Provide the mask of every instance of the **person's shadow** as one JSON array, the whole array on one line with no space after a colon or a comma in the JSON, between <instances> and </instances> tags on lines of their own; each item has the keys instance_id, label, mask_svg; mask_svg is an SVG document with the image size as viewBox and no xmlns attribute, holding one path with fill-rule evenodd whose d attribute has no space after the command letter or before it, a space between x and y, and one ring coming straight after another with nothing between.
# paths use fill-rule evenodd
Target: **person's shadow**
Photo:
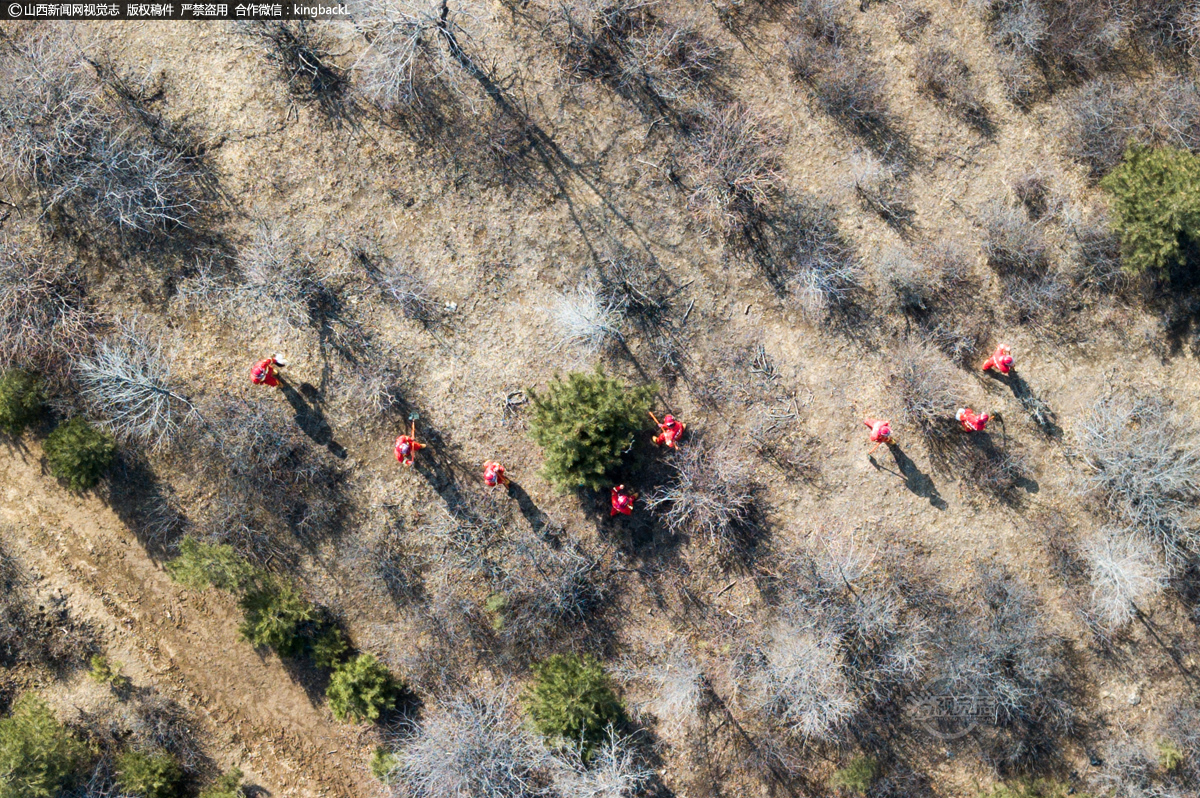
<instances>
[{"instance_id":1,"label":"person's shadow","mask_svg":"<svg viewBox=\"0 0 1200 798\"><path fill-rule=\"evenodd\" d=\"M994 370L985 372L995 380L1009 387L1015 397L1042 432L1049 437L1057 439L1061 437L1062 431L1056 422L1056 415L1046 402L1036 396L1028 384L1014 369L1006 376Z\"/></svg>"},{"instance_id":2,"label":"person's shadow","mask_svg":"<svg viewBox=\"0 0 1200 798\"><path fill-rule=\"evenodd\" d=\"M879 463L872 454L867 457L876 469L894 473L904 478L906 488L915 495L929 500L930 504L937 509L942 510L946 509L948 505L941 496L935 484L930 476L922 472L910 458L895 444L889 444L888 448L895 459L899 472L894 471Z\"/></svg>"},{"instance_id":3,"label":"person's shadow","mask_svg":"<svg viewBox=\"0 0 1200 798\"><path fill-rule=\"evenodd\" d=\"M344 459L347 455L346 449L334 440L332 430L320 408L320 392L316 387L306 382L300 384L298 392L282 376L278 376L281 391L295 412L295 421L303 433L316 443L327 448L329 452L339 459Z\"/></svg>"},{"instance_id":4,"label":"person's shadow","mask_svg":"<svg viewBox=\"0 0 1200 798\"><path fill-rule=\"evenodd\" d=\"M506 487L508 495L515 499L522 515L530 525L534 533L546 538L549 543L558 544L556 534L558 527L552 523L548 516L540 510L530 496L520 485L510 478Z\"/></svg>"}]
</instances>

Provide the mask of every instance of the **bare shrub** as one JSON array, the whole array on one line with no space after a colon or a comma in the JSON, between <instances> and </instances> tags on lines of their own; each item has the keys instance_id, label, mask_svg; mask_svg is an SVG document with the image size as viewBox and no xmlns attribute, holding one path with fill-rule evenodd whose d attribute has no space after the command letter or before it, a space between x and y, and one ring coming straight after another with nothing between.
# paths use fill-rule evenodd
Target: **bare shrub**
<instances>
[{"instance_id":1,"label":"bare shrub","mask_svg":"<svg viewBox=\"0 0 1200 798\"><path fill-rule=\"evenodd\" d=\"M980 718L996 736L985 732L983 739L990 756L1011 763L1037 757L1038 740L1061 733L1070 724L1070 709L1063 696L1065 679L1059 639L1039 622L1039 604L1029 587L996 565L976 564L976 582L956 596L955 605L960 609L941 631L932 674L935 693L975 702L983 711Z\"/></svg>"},{"instance_id":2,"label":"bare shrub","mask_svg":"<svg viewBox=\"0 0 1200 798\"><path fill-rule=\"evenodd\" d=\"M1136 133L1138 126L1134 95L1129 87L1106 79L1097 79L1084 86L1066 103L1066 121L1064 137L1069 154L1088 167L1092 177L1098 179L1109 172L1119 163L1130 140Z\"/></svg>"},{"instance_id":3,"label":"bare shrub","mask_svg":"<svg viewBox=\"0 0 1200 798\"><path fill-rule=\"evenodd\" d=\"M869 140L882 141L890 137L893 125L891 114L886 101L882 75L862 51L847 48L828 53L823 67L813 79L813 93L823 110Z\"/></svg>"},{"instance_id":4,"label":"bare shrub","mask_svg":"<svg viewBox=\"0 0 1200 798\"><path fill-rule=\"evenodd\" d=\"M82 395L101 415L104 423L117 435L157 446L170 442L181 424L189 420L199 420L197 408L173 386L171 367L172 354L163 352L162 341L135 318L124 321L118 320L115 334L98 344L93 355L82 359L77 366Z\"/></svg>"},{"instance_id":5,"label":"bare shrub","mask_svg":"<svg viewBox=\"0 0 1200 798\"><path fill-rule=\"evenodd\" d=\"M691 26L676 27L659 21L655 24L645 25L624 40L617 56L617 84L625 89L647 91L662 100L678 100L686 96L713 74L723 60L723 51Z\"/></svg>"},{"instance_id":6,"label":"bare shrub","mask_svg":"<svg viewBox=\"0 0 1200 798\"><path fill-rule=\"evenodd\" d=\"M1200 490L1200 450L1194 443L1191 429L1165 399L1124 389L1114 391L1096 400L1081 420L1078 429L1078 452L1088 468L1081 478L1081 489L1102 503L1114 517L1148 539L1162 545L1171 559L1196 551L1200 538L1194 530L1194 503Z\"/></svg>"},{"instance_id":7,"label":"bare shrub","mask_svg":"<svg viewBox=\"0 0 1200 798\"><path fill-rule=\"evenodd\" d=\"M605 740L587 755L581 746L573 746L555 754L551 761L552 780L558 795L564 798L635 798L645 794L644 789L655 777L655 771L645 763L631 737L621 736L610 727Z\"/></svg>"},{"instance_id":8,"label":"bare shrub","mask_svg":"<svg viewBox=\"0 0 1200 798\"><path fill-rule=\"evenodd\" d=\"M431 98L435 86L446 87L458 97L468 97L465 79L483 70L472 59L469 50L479 47L486 7L470 0L357 0L349 5L355 24L370 43L351 68L360 92L383 111L398 112L419 105Z\"/></svg>"},{"instance_id":9,"label":"bare shrub","mask_svg":"<svg viewBox=\"0 0 1200 798\"><path fill-rule=\"evenodd\" d=\"M961 289L966 279L959 260L945 259L923 252L915 255L903 247L886 248L875 263L877 281L885 290L884 295L891 306L899 312L921 316L934 310L942 303L951 303L956 292Z\"/></svg>"},{"instance_id":10,"label":"bare shrub","mask_svg":"<svg viewBox=\"0 0 1200 798\"><path fill-rule=\"evenodd\" d=\"M861 288L862 267L852 246L840 233L832 205L804 196L790 208L776 245L779 276L776 281L793 294L804 313L816 321L846 306Z\"/></svg>"},{"instance_id":11,"label":"bare shrub","mask_svg":"<svg viewBox=\"0 0 1200 798\"><path fill-rule=\"evenodd\" d=\"M484 798L532 798L542 793L539 775L546 764L546 755L539 742L516 714L506 691L502 688L494 691L465 692L446 697L435 705L395 751L396 764L390 779L398 786L395 794L434 798L468 795Z\"/></svg>"},{"instance_id":12,"label":"bare shrub","mask_svg":"<svg viewBox=\"0 0 1200 798\"><path fill-rule=\"evenodd\" d=\"M93 140L111 123L98 104L100 84L83 69L83 58L69 38L50 28L44 28L5 42L4 52L0 54L0 77L7 88L0 102L0 163L8 176L37 184L53 182L76 160L87 152Z\"/></svg>"},{"instance_id":13,"label":"bare shrub","mask_svg":"<svg viewBox=\"0 0 1200 798\"><path fill-rule=\"evenodd\" d=\"M928 436L933 436L944 430L960 404L960 394L956 388L953 369L946 357L932 346L918 340L910 339L899 344L891 358L888 381L898 400L900 420Z\"/></svg>"},{"instance_id":14,"label":"bare shrub","mask_svg":"<svg viewBox=\"0 0 1200 798\"><path fill-rule=\"evenodd\" d=\"M1029 276L1017 276L1006 281L1004 294L1006 302L1012 311L1013 320L1022 324L1029 324L1044 330L1063 325L1067 318L1067 312L1075 298L1070 284L1062 274L1055 270L1048 270L1045 274Z\"/></svg>"},{"instance_id":15,"label":"bare shrub","mask_svg":"<svg viewBox=\"0 0 1200 798\"><path fill-rule=\"evenodd\" d=\"M1183 755L1183 759L1179 767L1182 772L1177 775L1193 779L1200 778L1200 707L1186 699L1180 699L1161 716L1157 730L1160 739L1168 741L1176 746Z\"/></svg>"},{"instance_id":16,"label":"bare shrub","mask_svg":"<svg viewBox=\"0 0 1200 798\"><path fill-rule=\"evenodd\" d=\"M706 691L706 683L702 667L682 641L673 646L665 660L647 668L647 679L652 684L653 697L649 707L659 717L675 725L686 726L696 720L702 708Z\"/></svg>"},{"instance_id":17,"label":"bare shrub","mask_svg":"<svg viewBox=\"0 0 1200 798\"><path fill-rule=\"evenodd\" d=\"M283 21L256 21L239 22L239 31L259 46L269 63L276 68L291 95L300 101L316 103L327 116L338 119L345 111L343 96L348 83L345 73L335 64L331 50L333 43L320 23L307 20Z\"/></svg>"},{"instance_id":18,"label":"bare shrub","mask_svg":"<svg viewBox=\"0 0 1200 798\"><path fill-rule=\"evenodd\" d=\"M237 262L244 281L236 296L231 297L239 306L246 305L255 318L271 319L293 329L304 329L311 323L314 306L325 289L313 263L290 233L281 227L265 223L258 223L249 241L239 252Z\"/></svg>"},{"instance_id":19,"label":"bare shrub","mask_svg":"<svg viewBox=\"0 0 1200 798\"><path fill-rule=\"evenodd\" d=\"M750 468L746 465L744 455L728 446L715 449L689 443L669 462L675 474L669 484L654 491L648 498L648 506L661 512L671 533L703 536L721 548L735 544L751 517L754 505L754 487Z\"/></svg>"},{"instance_id":20,"label":"bare shrub","mask_svg":"<svg viewBox=\"0 0 1200 798\"><path fill-rule=\"evenodd\" d=\"M70 368L73 360L86 351L90 343L90 333L97 320L85 301L82 275L71 261L50 262L24 256L10 243L0 248L0 368L22 367L32 369L62 380Z\"/></svg>"},{"instance_id":21,"label":"bare shrub","mask_svg":"<svg viewBox=\"0 0 1200 798\"><path fill-rule=\"evenodd\" d=\"M1159 75L1148 88L1140 113L1142 124L1152 126L1155 140L1166 144L1185 148L1200 153L1200 82L1196 77L1169 75ZM1200 6L1195 13L1200 17Z\"/></svg>"},{"instance_id":22,"label":"bare shrub","mask_svg":"<svg viewBox=\"0 0 1200 798\"><path fill-rule=\"evenodd\" d=\"M1050 208L1048 203L1050 192L1045 177L1037 171L1021 174L1011 185L1018 200L1025 208L1031 218L1038 219L1044 216Z\"/></svg>"},{"instance_id":23,"label":"bare shrub","mask_svg":"<svg viewBox=\"0 0 1200 798\"><path fill-rule=\"evenodd\" d=\"M694 137L686 158L696 184L688 196L688 206L708 230L729 237L745 233L759 217L763 208L779 189L778 157L784 141L784 134L775 124L740 103L732 103L720 108L708 107L700 112L699 131Z\"/></svg>"},{"instance_id":24,"label":"bare shrub","mask_svg":"<svg viewBox=\"0 0 1200 798\"><path fill-rule=\"evenodd\" d=\"M430 281L424 269L418 264L385 263L381 268L378 278L379 284L386 298L396 303L405 317L426 325L432 324L438 320L442 307L436 298Z\"/></svg>"},{"instance_id":25,"label":"bare shrub","mask_svg":"<svg viewBox=\"0 0 1200 798\"><path fill-rule=\"evenodd\" d=\"M565 545L555 548L535 539L525 539L508 546L500 575L496 582L503 603L497 614L495 624L505 640L532 653L565 631L583 629L605 597L605 593L598 561L577 547Z\"/></svg>"},{"instance_id":26,"label":"bare shrub","mask_svg":"<svg viewBox=\"0 0 1200 798\"><path fill-rule=\"evenodd\" d=\"M1072 238L1071 263L1073 270L1072 279L1077 285L1102 291L1116 291L1129 282L1129 275L1122 267L1119 241L1113 233L1105 213L1097 213L1081 218L1077 215L1069 217L1066 228Z\"/></svg>"},{"instance_id":27,"label":"bare shrub","mask_svg":"<svg viewBox=\"0 0 1200 798\"><path fill-rule=\"evenodd\" d=\"M776 624L757 647L746 666L749 670L749 704L783 726L787 731L803 740L835 741L858 709L858 701L851 691L845 672L845 662L838 650L838 638L801 625L784 622Z\"/></svg>"},{"instance_id":28,"label":"bare shrub","mask_svg":"<svg viewBox=\"0 0 1200 798\"><path fill-rule=\"evenodd\" d=\"M1047 264L1047 247L1040 228L1028 219L1022 211L1001 200L993 200L980 209L979 217L983 230L983 251L990 265L1001 274L1037 274L1043 271Z\"/></svg>"},{"instance_id":29,"label":"bare shrub","mask_svg":"<svg viewBox=\"0 0 1200 798\"><path fill-rule=\"evenodd\" d=\"M928 9L910 0L906 0L899 5L897 16L897 28L900 38L904 41L911 43L917 40L928 26L931 20L931 15Z\"/></svg>"},{"instance_id":30,"label":"bare shrub","mask_svg":"<svg viewBox=\"0 0 1200 798\"><path fill-rule=\"evenodd\" d=\"M500 574L500 548L511 520L511 514L507 507L489 498L468 497L454 506L437 513L420 528L420 533L442 552L443 556L452 556L460 567L488 575Z\"/></svg>"},{"instance_id":31,"label":"bare shrub","mask_svg":"<svg viewBox=\"0 0 1200 798\"><path fill-rule=\"evenodd\" d=\"M953 112L965 121L974 125L985 125L988 120L988 109L980 97L967 63L944 47L936 46L925 50L918 56L916 67L916 77L919 87L931 96L946 103Z\"/></svg>"},{"instance_id":32,"label":"bare shrub","mask_svg":"<svg viewBox=\"0 0 1200 798\"><path fill-rule=\"evenodd\" d=\"M201 199L198 189L199 173L191 162L175 152L129 134L102 136L93 142L86 155L55 183L48 195L47 204L54 211L66 214L78 222L115 229L125 233L145 233L168 232L188 225L201 211Z\"/></svg>"},{"instance_id":33,"label":"bare shrub","mask_svg":"<svg viewBox=\"0 0 1200 798\"><path fill-rule=\"evenodd\" d=\"M588 355L594 355L610 342L622 340L620 325L623 315L623 308L618 302L606 297L595 287L586 286L575 289L572 293L559 295L549 311L557 326L558 347L575 346Z\"/></svg>"},{"instance_id":34,"label":"bare shrub","mask_svg":"<svg viewBox=\"0 0 1200 798\"><path fill-rule=\"evenodd\" d=\"M894 166L886 166L870 156L863 156L856 160L851 176L855 192L864 207L880 216L883 220L894 227L902 229L911 226L915 213L910 207L911 201L910 193L903 181L901 170Z\"/></svg>"},{"instance_id":35,"label":"bare shrub","mask_svg":"<svg viewBox=\"0 0 1200 798\"><path fill-rule=\"evenodd\" d=\"M1085 542L1083 549L1089 568L1092 587L1092 610L1098 622L1109 631L1114 631L1134 618L1139 611L1138 605L1149 601L1164 590L1168 581L1168 572L1151 543L1127 530L1109 527L1101 530Z\"/></svg>"},{"instance_id":36,"label":"bare shrub","mask_svg":"<svg viewBox=\"0 0 1200 798\"><path fill-rule=\"evenodd\" d=\"M1149 48L1173 51L1178 54L1195 56L1200 45L1200 9L1193 0L1141 0L1134 4L1132 24L1137 28Z\"/></svg>"}]
</instances>

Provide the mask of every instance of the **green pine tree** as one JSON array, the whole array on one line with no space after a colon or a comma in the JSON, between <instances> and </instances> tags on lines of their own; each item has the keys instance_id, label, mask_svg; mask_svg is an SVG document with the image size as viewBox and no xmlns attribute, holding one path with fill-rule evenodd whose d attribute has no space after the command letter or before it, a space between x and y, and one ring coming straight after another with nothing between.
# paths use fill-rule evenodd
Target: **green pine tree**
<instances>
[{"instance_id":1,"label":"green pine tree","mask_svg":"<svg viewBox=\"0 0 1200 798\"><path fill-rule=\"evenodd\" d=\"M1113 215L1113 227L1121 242L1124 266L1128 271L1139 274L1149 272L1165 275L1174 267L1183 266L1189 255L1196 257L1195 248L1200 245L1200 157L1185 150L1169 147L1153 148L1131 143L1121 164L1102 180L1100 186L1110 195Z\"/></svg>"},{"instance_id":2,"label":"green pine tree","mask_svg":"<svg viewBox=\"0 0 1200 798\"><path fill-rule=\"evenodd\" d=\"M623 452L630 447L637 432L649 424L648 413L655 386L628 387L620 380L608 377L598 366L594 373L571 373L565 381L558 378L553 379L544 395L529 390L533 412L529 427L532 437L544 449L543 475L561 491L582 487L601 491L612 484L611 474L621 462Z\"/></svg>"},{"instance_id":3,"label":"green pine tree","mask_svg":"<svg viewBox=\"0 0 1200 798\"><path fill-rule=\"evenodd\" d=\"M95 486L113 462L116 452L116 445L112 435L91 425L84 419L75 417L57 427L46 439L43 449L51 474L65 481L73 490L88 490Z\"/></svg>"},{"instance_id":4,"label":"green pine tree","mask_svg":"<svg viewBox=\"0 0 1200 798\"><path fill-rule=\"evenodd\" d=\"M118 757L116 765L117 781L124 791L143 798L174 798L178 795L183 776L182 770L174 757L165 752L145 753L138 751L127 751Z\"/></svg>"},{"instance_id":5,"label":"green pine tree","mask_svg":"<svg viewBox=\"0 0 1200 798\"><path fill-rule=\"evenodd\" d=\"M26 694L17 701L9 717L0 719L0 798L52 798L73 781L88 754L86 746L59 723L46 703L33 694Z\"/></svg>"},{"instance_id":6,"label":"green pine tree","mask_svg":"<svg viewBox=\"0 0 1200 798\"><path fill-rule=\"evenodd\" d=\"M166 570L173 579L189 588L202 589L212 586L222 590L237 591L247 588L261 573L238 554L233 547L225 544L205 544L189 536L180 541L178 556L166 563Z\"/></svg>"},{"instance_id":7,"label":"green pine tree","mask_svg":"<svg viewBox=\"0 0 1200 798\"><path fill-rule=\"evenodd\" d=\"M240 604L244 617L239 629L241 635L255 646L267 646L283 656L295 656L304 650L306 641L301 633L304 626L315 619L316 609L299 592L293 585L278 579L269 579L251 589L241 597Z\"/></svg>"},{"instance_id":8,"label":"green pine tree","mask_svg":"<svg viewBox=\"0 0 1200 798\"><path fill-rule=\"evenodd\" d=\"M30 425L38 420L43 413L45 400L42 382L38 376L20 369L11 369L0 375L0 431L18 437Z\"/></svg>"},{"instance_id":9,"label":"green pine tree","mask_svg":"<svg viewBox=\"0 0 1200 798\"><path fill-rule=\"evenodd\" d=\"M236 768L220 776L201 792L199 798L241 798L243 792L241 787L244 775L240 769Z\"/></svg>"},{"instance_id":10,"label":"green pine tree","mask_svg":"<svg viewBox=\"0 0 1200 798\"><path fill-rule=\"evenodd\" d=\"M371 654L361 654L341 665L333 672L326 694L332 712L339 720L357 722L365 720L373 722L379 719L384 710L394 708L398 691L397 685L385 667Z\"/></svg>"},{"instance_id":11,"label":"green pine tree","mask_svg":"<svg viewBox=\"0 0 1200 798\"><path fill-rule=\"evenodd\" d=\"M623 704L612 689L609 678L602 665L593 656L554 655L533 667L535 679L525 693L524 705L536 730L553 744L582 744L586 756L603 740L608 727L619 724L625 717Z\"/></svg>"},{"instance_id":12,"label":"green pine tree","mask_svg":"<svg viewBox=\"0 0 1200 798\"><path fill-rule=\"evenodd\" d=\"M387 786L395 781L394 773L400 761L396 755L382 748L376 748L369 761L369 767L373 776L379 781Z\"/></svg>"}]
</instances>

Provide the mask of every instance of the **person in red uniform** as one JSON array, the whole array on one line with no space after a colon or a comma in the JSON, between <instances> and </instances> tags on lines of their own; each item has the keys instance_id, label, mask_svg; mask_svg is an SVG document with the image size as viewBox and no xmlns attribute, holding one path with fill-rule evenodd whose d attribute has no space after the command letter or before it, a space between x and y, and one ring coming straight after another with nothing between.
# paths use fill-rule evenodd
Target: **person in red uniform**
<instances>
[{"instance_id":1,"label":"person in red uniform","mask_svg":"<svg viewBox=\"0 0 1200 798\"><path fill-rule=\"evenodd\" d=\"M610 517L622 514L627 516L632 514L634 503L638 495L625 492L624 484L613 487L611 490L611 504Z\"/></svg>"},{"instance_id":2,"label":"person in red uniform","mask_svg":"<svg viewBox=\"0 0 1200 798\"><path fill-rule=\"evenodd\" d=\"M397 438L394 451L397 461L403 465L410 467L414 465L416 453L427 446L418 442L415 438L415 421L413 421L410 434L403 434Z\"/></svg>"},{"instance_id":3,"label":"person in red uniform","mask_svg":"<svg viewBox=\"0 0 1200 798\"><path fill-rule=\"evenodd\" d=\"M664 445L669 448L678 449L677 443L687 426L675 419L673 415L669 414L665 415L661 423L651 413L651 415L660 429L660 433L651 439L655 445Z\"/></svg>"},{"instance_id":4,"label":"person in red uniform","mask_svg":"<svg viewBox=\"0 0 1200 798\"><path fill-rule=\"evenodd\" d=\"M485 484L488 488L493 488L499 485L509 485L509 480L505 474L505 469L500 463L488 460L484 464L484 469L483 476Z\"/></svg>"},{"instance_id":5,"label":"person in red uniform","mask_svg":"<svg viewBox=\"0 0 1200 798\"><path fill-rule=\"evenodd\" d=\"M986 412L977 414L969 407L959 408L956 414L956 418L960 423L964 431L969 432L979 432L984 431L989 420L990 416Z\"/></svg>"},{"instance_id":6,"label":"person in red uniform","mask_svg":"<svg viewBox=\"0 0 1200 798\"><path fill-rule=\"evenodd\" d=\"M1014 361L1012 356L1010 347L1005 344L1000 344L995 351L985 362L981 369L986 372L994 367L999 373L1007 375L1013 367Z\"/></svg>"},{"instance_id":7,"label":"person in red uniform","mask_svg":"<svg viewBox=\"0 0 1200 798\"><path fill-rule=\"evenodd\" d=\"M280 384L276 369L284 367L285 363L276 353L271 356L254 364L251 371L251 382L256 385L265 385L277 388Z\"/></svg>"},{"instance_id":8,"label":"person in red uniform","mask_svg":"<svg viewBox=\"0 0 1200 798\"><path fill-rule=\"evenodd\" d=\"M868 417L864 419L864 424L870 429L869 440L875 444L869 451L868 454L873 453L880 445L885 444L892 445L894 441L891 436L890 424L888 420L875 419Z\"/></svg>"}]
</instances>

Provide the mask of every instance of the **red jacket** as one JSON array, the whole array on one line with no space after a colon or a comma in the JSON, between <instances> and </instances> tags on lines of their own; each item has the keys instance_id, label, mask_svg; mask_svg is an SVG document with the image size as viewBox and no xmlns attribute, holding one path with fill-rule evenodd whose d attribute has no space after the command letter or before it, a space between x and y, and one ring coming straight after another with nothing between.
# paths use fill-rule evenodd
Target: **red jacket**
<instances>
[{"instance_id":1,"label":"red jacket","mask_svg":"<svg viewBox=\"0 0 1200 798\"><path fill-rule=\"evenodd\" d=\"M251 372L251 380L253 384L259 385L264 384L273 387L277 387L279 382L276 376L275 368L276 360L272 357L260 361L253 366Z\"/></svg>"}]
</instances>

